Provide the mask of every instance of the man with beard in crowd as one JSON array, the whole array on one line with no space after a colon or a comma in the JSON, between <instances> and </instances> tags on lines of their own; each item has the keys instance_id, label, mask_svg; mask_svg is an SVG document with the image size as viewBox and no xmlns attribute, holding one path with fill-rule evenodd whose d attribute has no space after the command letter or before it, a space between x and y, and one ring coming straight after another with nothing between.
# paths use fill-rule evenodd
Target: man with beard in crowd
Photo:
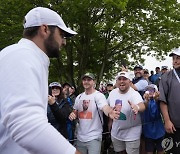
<instances>
[{"instance_id":1,"label":"man with beard in crowd","mask_svg":"<svg viewBox=\"0 0 180 154\"><path fill-rule=\"evenodd\" d=\"M103 112L104 112L106 116L110 117L112 119L117 119L119 116L119 112L114 110L107 103L105 96L100 92L95 89L96 79L95 81L95 76L91 73L87 73L82 76L82 84L84 88L84 92L78 95L76 98L74 106L74 111L70 114L69 118L74 121L77 117L79 121L79 124L77 130L77 141L76 146L79 151L83 154L100 154L101 152L102 133L103 129L102 124L103 126L103 121L102 116ZM86 107L88 103L88 112L85 113L91 112L90 116L89 118L85 117L87 116L86 114L82 116L81 115L82 112L84 112L83 106L85 105L85 101L86 103Z\"/></svg>"},{"instance_id":2,"label":"man with beard in crowd","mask_svg":"<svg viewBox=\"0 0 180 154\"><path fill-rule=\"evenodd\" d=\"M138 91L142 97L143 97L145 90L145 89L148 85L148 82L147 81L143 76L144 71L143 73L143 67L140 65L136 65L134 68L134 72L135 78L133 78L131 86L134 90Z\"/></svg>"},{"instance_id":3,"label":"man with beard in crowd","mask_svg":"<svg viewBox=\"0 0 180 154\"><path fill-rule=\"evenodd\" d=\"M48 87L48 76L49 58L54 57L58 57L60 48L67 43L66 42L65 37L69 37L78 34L69 28L67 28L62 19L57 13L50 9L41 7L37 7L29 11L25 17L24 22L24 27L23 38L16 44L7 47L0 52L0 86L1 84L0 93L0 153L5 154L71 154L80 153L48 122L47 117Z\"/></svg>"}]
</instances>

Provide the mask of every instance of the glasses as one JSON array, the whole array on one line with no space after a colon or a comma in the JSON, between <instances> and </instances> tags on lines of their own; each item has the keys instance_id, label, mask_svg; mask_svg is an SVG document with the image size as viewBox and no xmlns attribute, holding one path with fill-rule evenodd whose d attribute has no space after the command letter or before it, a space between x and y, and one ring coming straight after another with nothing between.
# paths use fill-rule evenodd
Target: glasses
<instances>
[{"instance_id":1,"label":"glasses","mask_svg":"<svg viewBox=\"0 0 180 154\"><path fill-rule=\"evenodd\" d=\"M55 86L51 88L53 89L52 90L56 89L60 89L60 87Z\"/></svg>"}]
</instances>

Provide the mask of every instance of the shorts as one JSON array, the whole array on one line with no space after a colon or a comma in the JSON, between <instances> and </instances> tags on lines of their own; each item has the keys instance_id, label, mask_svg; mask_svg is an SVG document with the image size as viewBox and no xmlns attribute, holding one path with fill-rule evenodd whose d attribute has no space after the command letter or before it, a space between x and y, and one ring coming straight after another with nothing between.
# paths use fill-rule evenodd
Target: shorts
<instances>
[{"instance_id":1,"label":"shorts","mask_svg":"<svg viewBox=\"0 0 180 154\"><path fill-rule=\"evenodd\" d=\"M165 154L179 154L180 152L180 128L176 128L176 132L175 130L174 134L170 134L166 133L166 134L163 141L162 142L162 147L163 147L165 152L167 153Z\"/></svg>"},{"instance_id":2,"label":"shorts","mask_svg":"<svg viewBox=\"0 0 180 154\"><path fill-rule=\"evenodd\" d=\"M111 136L112 141L115 153L116 152L120 152L126 150L127 153L130 154L139 154L140 140L140 139L132 141L122 141L115 138Z\"/></svg>"},{"instance_id":3,"label":"shorts","mask_svg":"<svg viewBox=\"0 0 180 154\"><path fill-rule=\"evenodd\" d=\"M163 151L162 144L161 146L162 141L164 138L165 137L158 138L160 139L156 139L146 138L145 136L145 148L146 152L153 152L157 150L157 152L159 152Z\"/></svg>"},{"instance_id":4,"label":"shorts","mask_svg":"<svg viewBox=\"0 0 180 154\"><path fill-rule=\"evenodd\" d=\"M101 138L97 138L99 139L95 139L87 142L82 142L78 140L77 140L76 144L76 148L83 154L100 154L101 150L101 144L102 140Z\"/></svg>"}]
</instances>

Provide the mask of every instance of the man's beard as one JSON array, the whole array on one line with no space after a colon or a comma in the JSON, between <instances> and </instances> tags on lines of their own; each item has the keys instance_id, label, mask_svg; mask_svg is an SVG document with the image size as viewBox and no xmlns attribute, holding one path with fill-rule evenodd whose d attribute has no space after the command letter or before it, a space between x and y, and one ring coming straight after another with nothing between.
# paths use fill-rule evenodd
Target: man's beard
<instances>
[{"instance_id":1,"label":"man's beard","mask_svg":"<svg viewBox=\"0 0 180 154\"><path fill-rule=\"evenodd\" d=\"M88 109L88 107L83 107L83 111L87 111Z\"/></svg>"},{"instance_id":2,"label":"man's beard","mask_svg":"<svg viewBox=\"0 0 180 154\"><path fill-rule=\"evenodd\" d=\"M46 50L46 53L49 58L58 58L59 56L59 46L56 40L55 41L53 34L55 33L51 33L48 38L44 41L44 45Z\"/></svg>"}]
</instances>

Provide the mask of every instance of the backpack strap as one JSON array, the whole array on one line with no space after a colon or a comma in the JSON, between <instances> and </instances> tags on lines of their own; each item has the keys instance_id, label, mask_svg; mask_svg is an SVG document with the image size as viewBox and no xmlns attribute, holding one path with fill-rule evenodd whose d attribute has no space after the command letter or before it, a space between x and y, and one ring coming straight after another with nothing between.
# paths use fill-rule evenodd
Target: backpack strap
<instances>
[{"instance_id":1,"label":"backpack strap","mask_svg":"<svg viewBox=\"0 0 180 154\"><path fill-rule=\"evenodd\" d=\"M66 100L62 100L60 104L58 105L59 107L60 110L64 105L66 102L67 104Z\"/></svg>"},{"instance_id":2,"label":"backpack strap","mask_svg":"<svg viewBox=\"0 0 180 154\"><path fill-rule=\"evenodd\" d=\"M96 108L98 112L99 118L102 125L103 127L103 121L98 108L96 100L96 97L94 97L95 105L96 103ZM101 92L96 92L99 93ZM96 95L95 94L95 96L96 96Z\"/></svg>"}]
</instances>

